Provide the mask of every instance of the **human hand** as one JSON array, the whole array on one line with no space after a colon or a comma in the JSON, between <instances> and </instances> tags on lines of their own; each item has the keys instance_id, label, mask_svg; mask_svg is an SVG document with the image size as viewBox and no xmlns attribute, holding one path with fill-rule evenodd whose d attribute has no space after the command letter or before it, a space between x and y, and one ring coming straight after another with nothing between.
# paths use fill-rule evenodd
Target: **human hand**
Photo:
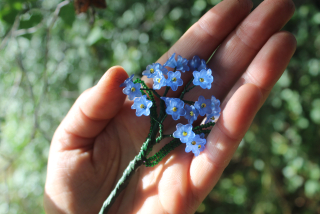
<instances>
[{"instance_id":1,"label":"human hand","mask_svg":"<svg viewBox=\"0 0 320 214\"><path fill-rule=\"evenodd\" d=\"M185 152L183 146L178 147L156 166L151 168L141 167L133 177L129 184L111 208L110 213L194 213L197 208L217 182L251 123L256 113L266 99L270 91L283 72L295 50L296 40L289 32L278 32L290 18L295 10L291 0L265 0L250 14L251 4L249 0L225 0L209 11L182 36L172 48L157 61L162 64L174 53L189 59L195 55L207 60L218 46L220 46L208 64L213 71L214 81L210 90L195 89L185 96L185 100L196 100L201 94L207 98L213 95L222 101L222 115L207 138L206 149L197 157ZM107 197L129 162L137 155L148 133L150 125L149 117L136 117L135 112L131 109L132 101L126 100L119 85L128 77L125 71L120 67L112 67L106 72L97 85L83 93L77 100L54 134L50 150L44 201L46 213L98 213L103 202ZM173 133L176 124L168 118L165 122L165 133ZM192 76L192 72L186 72L183 78L185 84ZM168 96L173 97L179 94L180 86L176 92L169 91ZM146 83L151 84L150 79L145 79Z\"/></svg>"}]
</instances>

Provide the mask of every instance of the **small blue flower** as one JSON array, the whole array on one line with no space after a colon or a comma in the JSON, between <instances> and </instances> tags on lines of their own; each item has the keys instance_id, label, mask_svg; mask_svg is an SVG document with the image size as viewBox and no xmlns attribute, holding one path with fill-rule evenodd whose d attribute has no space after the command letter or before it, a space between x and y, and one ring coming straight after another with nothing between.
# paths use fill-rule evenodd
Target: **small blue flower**
<instances>
[{"instance_id":1,"label":"small blue flower","mask_svg":"<svg viewBox=\"0 0 320 214\"><path fill-rule=\"evenodd\" d=\"M206 139L201 138L199 135L195 135L195 137L188 142L186 144L185 152L187 152L187 153L191 151L193 152L195 156L198 156L202 150L203 151L205 149Z\"/></svg>"},{"instance_id":2,"label":"small blue flower","mask_svg":"<svg viewBox=\"0 0 320 214\"><path fill-rule=\"evenodd\" d=\"M175 59L175 52L167 61L164 65L165 66L173 68L177 68L175 69L181 71L184 73L185 71L189 71L190 69L188 65L188 60L184 58L179 55L177 62Z\"/></svg>"},{"instance_id":3,"label":"small blue flower","mask_svg":"<svg viewBox=\"0 0 320 214\"><path fill-rule=\"evenodd\" d=\"M206 99L202 96L199 96L198 101L196 101L194 105L196 109L198 109L200 115L203 116L206 114L211 114L212 112L211 105L211 101L210 99Z\"/></svg>"},{"instance_id":4,"label":"small blue flower","mask_svg":"<svg viewBox=\"0 0 320 214\"><path fill-rule=\"evenodd\" d=\"M199 137L200 135L200 139L201 138L205 139L205 133L200 133Z\"/></svg>"},{"instance_id":5,"label":"small blue flower","mask_svg":"<svg viewBox=\"0 0 320 214\"><path fill-rule=\"evenodd\" d=\"M175 53L173 53L171 57L165 62L163 66L172 67L170 68L175 68L177 64L175 58Z\"/></svg>"},{"instance_id":6,"label":"small blue flower","mask_svg":"<svg viewBox=\"0 0 320 214\"><path fill-rule=\"evenodd\" d=\"M194 138L195 134L192 130L192 128L193 128L191 124L184 125L179 123L179 124L176 125L176 130L173 134L174 139L175 138L179 138L182 143L186 143L190 141Z\"/></svg>"},{"instance_id":7,"label":"small blue flower","mask_svg":"<svg viewBox=\"0 0 320 214\"><path fill-rule=\"evenodd\" d=\"M176 66L176 70L180 70L184 73L185 71L189 71L190 69L188 65L188 60L179 55L178 56L177 64Z\"/></svg>"},{"instance_id":8,"label":"small blue flower","mask_svg":"<svg viewBox=\"0 0 320 214\"><path fill-rule=\"evenodd\" d=\"M159 71L160 73L160 68L163 66L159 63L154 63L152 64L147 66L146 69L141 73L149 78L154 78Z\"/></svg>"},{"instance_id":9,"label":"small blue flower","mask_svg":"<svg viewBox=\"0 0 320 214\"><path fill-rule=\"evenodd\" d=\"M141 73L149 78L154 78L158 72L162 72L165 76L168 72L168 70L163 66L159 63L154 63L152 64L147 66L145 70Z\"/></svg>"},{"instance_id":10,"label":"small blue flower","mask_svg":"<svg viewBox=\"0 0 320 214\"><path fill-rule=\"evenodd\" d=\"M221 111L220 104L220 100L219 100L213 96L211 98L211 108L212 112L211 114L207 114L207 121L206 119L205 123L211 122L215 122L216 123L220 116Z\"/></svg>"},{"instance_id":11,"label":"small blue flower","mask_svg":"<svg viewBox=\"0 0 320 214\"><path fill-rule=\"evenodd\" d=\"M195 70L199 71L203 69L204 69L208 70L207 69L206 61L204 59L200 59L199 56L195 55L192 59L193 60L189 60L188 65L191 69L191 70Z\"/></svg>"},{"instance_id":12,"label":"small blue flower","mask_svg":"<svg viewBox=\"0 0 320 214\"><path fill-rule=\"evenodd\" d=\"M125 88L123 89L123 93L127 95L128 95L129 99L129 100L133 100L136 97L140 97L142 94L140 90L141 86L141 84L139 83L128 82Z\"/></svg>"},{"instance_id":13,"label":"small blue flower","mask_svg":"<svg viewBox=\"0 0 320 214\"><path fill-rule=\"evenodd\" d=\"M168 73L168 77L166 81L166 85L171 87L172 90L175 91L177 90L178 86L182 86L183 84L183 80L181 78L181 73L178 71L174 72L170 71Z\"/></svg>"},{"instance_id":14,"label":"small blue flower","mask_svg":"<svg viewBox=\"0 0 320 214\"><path fill-rule=\"evenodd\" d=\"M168 71L166 67L165 69L165 66L161 65L160 70L164 75L167 75Z\"/></svg>"},{"instance_id":15,"label":"small blue flower","mask_svg":"<svg viewBox=\"0 0 320 214\"><path fill-rule=\"evenodd\" d=\"M186 112L184 108L184 102L178 98L170 98L162 97L160 98L166 102L166 113L170 115L172 115L172 118L175 120L177 120L181 117L179 116L183 116L187 113Z\"/></svg>"},{"instance_id":16,"label":"small blue flower","mask_svg":"<svg viewBox=\"0 0 320 214\"><path fill-rule=\"evenodd\" d=\"M205 123L214 122L215 124L218 120L220 116L220 113L215 112L207 115L207 119L206 119Z\"/></svg>"},{"instance_id":17,"label":"small blue flower","mask_svg":"<svg viewBox=\"0 0 320 214\"><path fill-rule=\"evenodd\" d=\"M131 76L124 81L124 83L120 84L120 87L126 87L129 82L133 82L133 80L134 74L131 75Z\"/></svg>"},{"instance_id":18,"label":"small blue flower","mask_svg":"<svg viewBox=\"0 0 320 214\"><path fill-rule=\"evenodd\" d=\"M205 60L203 59L201 59L201 62L198 68L197 67L197 71L199 71L204 70L202 69L208 70L208 68Z\"/></svg>"},{"instance_id":19,"label":"small blue flower","mask_svg":"<svg viewBox=\"0 0 320 214\"><path fill-rule=\"evenodd\" d=\"M202 71L193 71L193 77L194 75L193 84L195 85L199 85L201 88L206 89L206 88L209 89L211 88L211 83L213 82L213 78L211 69L206 70L204 69L200 70Z\"/></svg>"},{"instance_id":20,"label":"small blue flower","mask_svg":"<svg viewBox=\"0 0 320 214\"><path fill-rule=\"evenodd\" d=\"M220 100L216 98L212 95L211 98L211 106L212 112L215 112L220 113L221 111L220 104Z\"/></svg>"},{"instance_id":21,"label":"small blue flower","mask_svg":"<svg viewBox=\"0 0 320 214\"><path fill-rule=\"evenodd\" d=\"M191 124L196 120L199 114L199 112L193 105L189 106L190 105L185 105L186 115L184 116L187 120L188 118L188 123Z\"/></svg>"},{"instance_id":22,"label":"small blue flower","mask_svg":"<svg viewBox=\"0 0 320 214\"><path fill-rule=\"evenodd\" d=\"M153 84L153 89L159 90L161 87L166 86L166 80L162 72L158 72L154 78L153 79L154 83Z\"/></svg>"},{"instance_id":23,"label":"small blue flower","mask_svg":"<svg viewBox=\"0 0 320 214\"><path fill-rule=\"evenodd\" d=\"M195 55L191 60L189 60L188 64L191 69L194 70L198 70L196 69L200 66L201 60L199 56Z\"/></svg>"},{"instance_id":24,"label":"small blue flower","mask_svg":"<svg viewBox=\"0 0 320 214\"><path fill-rule=\"evenodd\" d=\"M134 100L134 104L131 107L131 109L136 109L136 115L140 117L141 115L145 115L146 116L150 115L150 109L153 103L151 102L153 101L148 100L146 95L143 95L143 96Z\"/></svg>"}]
</instances>

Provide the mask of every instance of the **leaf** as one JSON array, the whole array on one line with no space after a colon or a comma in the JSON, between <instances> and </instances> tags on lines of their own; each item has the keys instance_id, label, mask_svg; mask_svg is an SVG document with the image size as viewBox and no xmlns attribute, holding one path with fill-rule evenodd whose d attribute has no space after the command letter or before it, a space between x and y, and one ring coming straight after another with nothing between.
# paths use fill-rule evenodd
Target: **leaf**
<instances>
[{"instance_id":1,"label":"leaf","mask_svg":"<svg viewBox=\"0 0 320 214\"><path fill-rule=\"evenodd\" d=\"M10 25L12 25L14 23L15 19L19 12L20 11L16 9L11 5L8 4L4 6L0 13L1 15L1 19L6 22Z\"/></svg>"},{"instance_id":2,"label":"leaf","mask_svg":"<svg viewBox=\"0 0 320 214\"><path fill-rule=\"evenodd\" d=\"M30 28L35 26L41 22L43 17L42 16L41 14L32 14L29 20L21 20L20 23L19 28L21 29L25 29Z\"/></svg>"},{"instance_id":3,"label":"leaf","mask_svg":"<svg viewBox=\"0 0 320 214\"><path fill-rule=\"evenodd\" d=\"M72 27L72 25L75 20L75 14L74 7L70 4L68 5L67 5L61 8L59 15L63 20L67 26Z\"/></svg>"}]
</instances>

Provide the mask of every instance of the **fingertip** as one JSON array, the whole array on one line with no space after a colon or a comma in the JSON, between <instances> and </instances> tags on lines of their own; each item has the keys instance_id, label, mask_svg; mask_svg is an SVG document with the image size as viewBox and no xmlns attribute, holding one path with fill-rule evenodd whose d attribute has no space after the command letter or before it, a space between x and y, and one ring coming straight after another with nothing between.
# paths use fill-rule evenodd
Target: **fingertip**
<instances>
[{"instance_id":1,"label":"fingertip","mask_svg":"<svg viewBox=\"0 0 320 214\"><path fill-rule=\"evenodd\" d=\"M120 84L124 82L124 80L128 78L128 74L127 73L124 69L123 67L119 66L114 66L110 68L109 68L101 78L98 83L97 86L99 87L104 85L105 83L110 81L111 80L114 84L119 86Z\"/></svg>"},{"instance_id":2,"label":"fingertip","mask_svg":"<svg viewBox=\"0 0 320 214\"><path fill-rule=\"evenodd\" d=\"M296 49L297 45L297 41L294 35L291 33L287 31L281 31L277 33L270 39L276 39L280 41L281 41L281 45L287 49L287 50L292 52L292 56Z\"/></svg>"},{"instance_id":3,"label":"fingertip","mask_svg":"<svg viewBox=\"0 0 320 214\"><path fill-rule=\"evenodd\" d=\"M124 69L120 66L114 66L109 69L106 72L101 78L96 86L93 87L84 98L80 104L81 108L86 115L93 119L100 120L104 120L112 118L120 109L125 99L126 95L122 93L122 88L119 87L121 83L123 83L128 77L128 75Z\"/></svg>"}]
</instances>

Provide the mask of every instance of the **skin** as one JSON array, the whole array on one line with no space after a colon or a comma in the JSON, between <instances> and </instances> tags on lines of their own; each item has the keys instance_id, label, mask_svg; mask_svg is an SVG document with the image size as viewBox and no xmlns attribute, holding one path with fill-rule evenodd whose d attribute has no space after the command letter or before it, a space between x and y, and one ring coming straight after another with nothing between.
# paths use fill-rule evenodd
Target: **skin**
<instances>
[{"instance_id":1,"label":"skin","mask_svg":"<svg viewBox=\"0 0 320 214\"><path fill-rule=\"evenodd\" d=\"M193 213L215 185L229 162L257 112L264 102L272 88L287 66L296 48L296 40L292 34L280 30L294 13L294 5L291 0L265 0L250 14L252 3L248 0L224 0L210 10L181 37L157 62L163 64L174 52L188 59L195 55L207 60L216 48L220 46L208 64L213 71L214 81L210 90L194 89L185 96L185 100L196 100L201 95L208 99L212 94L222 101L222 110L221 117L208 135L206 149L196 158L192 153L185 153L183 145L179 147L153 168L140 167L125 190L121 193L109 213ZM47 213L98 213L103 202L107 197L125 168L138 152L147 135L150 125L149 116L137 117L131 108L132 102L126 99L119 86L128 76L122 67L117 66L111 68L106 72L97 85L84 92L77 100L54 134L50 150L44 200L44 206ZM165 122L165 134L175 132L175 123L168 117ZM179 87L177 91L170 91L168 96L176 98L184 87ZM191 77L193 72L187 72L182 75L185 84ZM155 150L160 148L168 141L163 141ZM151 79L144 79L148 84L152 84ZM182 123L187 123L183 118Z\"/></svg>"}]
</instances>

